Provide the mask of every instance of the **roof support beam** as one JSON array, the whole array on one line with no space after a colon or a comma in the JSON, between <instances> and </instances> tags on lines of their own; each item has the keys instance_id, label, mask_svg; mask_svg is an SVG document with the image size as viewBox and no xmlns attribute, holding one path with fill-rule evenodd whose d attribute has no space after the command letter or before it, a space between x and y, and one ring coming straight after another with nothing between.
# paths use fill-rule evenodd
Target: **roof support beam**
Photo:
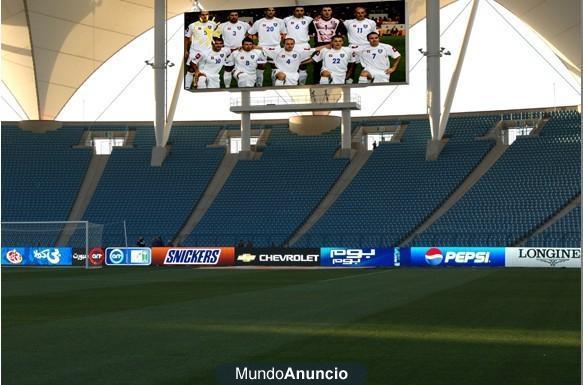
<instances>
[{"instance_id":1,"label":"roof support beam","mask_svg":"<svg viewBox=\"0 0 583 385\"><path fill-rule=\"evenodd\" d=\"M163 143L166 145L169 139L169 137L173 123L174 117L180 94L181 94L183 85L184 77L184 61L183 61L178 72L174 90L173 94L168 111L168 112L164 129Z\"/></svg>"},{"instance_id":2,"label":"roof support beam","mask_svg":"<svg viewBox=\"0 0 583 385\"><path fill-rule=\"evenodd\" d=\"M427 49L426 55L427 59L427 108L430 122L431 132L431 141L440 140L439 131L440 114L441 110L440 87L440 13L439 0L426 0L427 29L426 27Z\"/></svg>"},{"instance_id":3,"label":"roof support beam","mask_svg":"<svg viewBox=\"0 0 583 385\"><path fill-rule=\"evenodd\" d=\"M241 112L241 152L244 154L249 154L251 147L250 141L251 135L251 114L248 110L247 112ZM241 103L242 107L246 108L250 107L250 91L246 90L241 92Z\"/></svg>"},{"instance_id":4,"label":"roof support beam","mask_svg":"<svg viewBox=\"0 0 583 385\"><path fill-rule=\"evenodd\" d=\"M154 9L154 65L153 63L154 75L155 109L155 119L154 124L156 144L152 151L151 165L160 167L162 164L168 152L166 148L167 136L165 135L166 115L166 88L165 90L166 72L166 0L155 0Z\"/></svg>"},{"instance_id":5,"label":"roof support beam","mask_svg":"<svg viewBox=\"0 0 583 385\"><path fill-rule=\"evenodd\" d=\"M450 82L439 127L439 131L438 138L441 139L444 135L453 101L456 91L467 49L473 28L475 19L479 5L479 0L474 0L465 33L462 43L459 56Z\"/></svg>"},{"instance_id":6,"label":"roof support beam","mask_svg":"<svg viewBox=\"0 0 583 385\"><path fill-rule=\"evenodd\" d=\"M154 62L153 66L154 70L155 102L155 120L154 125L155 129L156 147L164 147L166 143L164 143L164 130L166 118L166 89L165 91L166 66L166 0L155 0L154 15Z\"/></svg>"}]
</instances>

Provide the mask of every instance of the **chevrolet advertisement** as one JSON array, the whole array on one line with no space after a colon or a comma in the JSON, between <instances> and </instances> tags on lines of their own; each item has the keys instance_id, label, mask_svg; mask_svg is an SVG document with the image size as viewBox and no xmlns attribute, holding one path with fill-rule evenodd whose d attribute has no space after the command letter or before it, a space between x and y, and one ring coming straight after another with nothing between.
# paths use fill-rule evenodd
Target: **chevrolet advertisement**
<instances>
[{"instance_id":1,"label":"chevrolet advertisement","mask_svg":"<svg viewBox=\"0 0 583 385\"><path fill-rule=\"evenodd\" d=\"M286 266L290 267L297 266L320 266L320 249L314 248L259 248L253 249L237 248L235 265L240 266Z\"/></svg>"}]
</instances>

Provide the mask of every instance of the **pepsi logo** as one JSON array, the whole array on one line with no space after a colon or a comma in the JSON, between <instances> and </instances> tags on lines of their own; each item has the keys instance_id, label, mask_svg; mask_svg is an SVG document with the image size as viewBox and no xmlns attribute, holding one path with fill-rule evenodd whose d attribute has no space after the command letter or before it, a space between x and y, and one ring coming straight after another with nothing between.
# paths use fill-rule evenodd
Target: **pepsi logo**
<instances>
[{"instance_id":1,"label":"pepsi logo","mask_svg":"<svg viewBox=\"0 0 583 385\"><path fill-rule=\"evenodd\" d=\"M431 248L426 252L425 257L427 264L434 266L440 265L442 263L443 259L443 254L440 249L436 248Z\"/></svg>"}]
</instances>

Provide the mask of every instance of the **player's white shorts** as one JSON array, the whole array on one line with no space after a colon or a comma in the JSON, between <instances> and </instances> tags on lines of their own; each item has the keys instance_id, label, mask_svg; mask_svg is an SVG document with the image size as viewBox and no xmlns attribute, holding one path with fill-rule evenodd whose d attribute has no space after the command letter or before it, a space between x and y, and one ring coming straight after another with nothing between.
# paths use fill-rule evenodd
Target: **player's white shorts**
<instances>
[{"instance_id":1,"label":"player's white shorts","mask_svg":"<svg viewBox=\"0 0 583 385\"><path fill-rule=\"evenodd\" d=\"M349 48L353 50L358 54L361 51L365 49L370 48L370 44L363 44L359 45L349 44L348 47Z\"/></svg>"},{"instance_id":2,"label":"player's white shorts","mask_svg":"<svg viewBox=\"0 0 583 385\"><path fill-rule=\"evenodd\" d=\"M330 75L331 79L332 80L330 84L345 84L346 76L346 72L334 72L324 67L323 67L320 73L321 74L323 73L322 72L326 71L330 72L331 76Z\"/></svg>"},{"instance_id":3,"label":"player's white shorts","mask_svg":"<svg viewBox=\"0 0 583 385\"><path fill-rule=\"evenodd\" d=\"M237 83L239 87L254 87L257 78L256 73L248 73L243 71L235 70L233 72L233 76L237 79Z\"/></svg>"},{"instance_id":4,"label":"player's white shorts","mask_svg":"<svg viewBox=\"0 0 583 385\"><path fill-rule=\"evenodd\" d=\"M274 58L276 53L281 48L278 44L273 46L262 46L263 52L269 63L273 63Z\"/></svg>"},{"instance_id":5,"label":"player's white shorts","mask_svg":"<svg viewBox=\"0 0 583 385\"><path fill-rule=\"evenodd\" d=\"M201 57L206 55L209 51L210 50L205 50L201 48L202 49L194 49L196 50L191 49L189 52L189 56L186 63L186 66L188 66L192 63L195 63L197 59Z\"/></svg>"},{"instance_id":6,"label":"player's white shorts","mask_svg":"<svg viewBox=\"0 0 583 385\"><path fill-rule=\"evenodd\" d=\"M390 79L390 74L388 74L381 70L375 69L365 69L367 68L363 69L370 73L373 78L372 84L373 83L388 83Z\"/></svg>"},{"instance_id":7,"label":"player's white shorts","mask_svg":"<svg viewBox=\"0 0 583 385\"><path fill-rule=\"evenodd\" d=\"M299 79L299 73L297 72L288 72L277 70L273 70L272 73L272 77L275 78L275 74L283 72L285 75L285 85L298 85Z\"/></svg>"},{"instance_id":8,"label":"player's white shorts","mask_svg":"<svg viewBox=\"0 0 583 385\"><path fill-rule=\"evenodd\" d=\"M206 72L204 76L200 76L197 83L198 85L198 89L211 88L220 88L220 79L219 74L206 74Z\"/></svg>"},{"instance_id":9,"label":"player's white shorts","mask_svg":"<svg viewBox=\"0 0 583 385\"><path fill-rule=\"evenodd\" d=\"M296 42L294 46L294 50L301 52L301 51L306 50L312 49L309 43L308 42L302 43Z\"/></svg>"}]
</instances>

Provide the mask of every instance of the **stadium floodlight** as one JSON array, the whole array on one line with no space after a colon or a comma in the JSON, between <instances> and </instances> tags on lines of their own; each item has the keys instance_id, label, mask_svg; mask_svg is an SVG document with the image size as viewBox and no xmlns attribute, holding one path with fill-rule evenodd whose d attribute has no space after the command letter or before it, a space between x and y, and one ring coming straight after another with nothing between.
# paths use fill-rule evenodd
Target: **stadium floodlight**
<instances>
[{"instance_id":1,"label":"stadium floodlight","mask_svg":"<svg viewBox=\"0 0 583 385\"><path fill-rule=\"evenodd\" d=\"M91 223L87 221L22 221L20 222L1 222L2 251L26 249L30 253L27 265L52 266L67 266L91 268L98 267L98 263L92 263L89 259L91 249L102 247L102 237L104 225ZM15 265L21 264L17 260Z\"/></svg>"}]
</instances>

